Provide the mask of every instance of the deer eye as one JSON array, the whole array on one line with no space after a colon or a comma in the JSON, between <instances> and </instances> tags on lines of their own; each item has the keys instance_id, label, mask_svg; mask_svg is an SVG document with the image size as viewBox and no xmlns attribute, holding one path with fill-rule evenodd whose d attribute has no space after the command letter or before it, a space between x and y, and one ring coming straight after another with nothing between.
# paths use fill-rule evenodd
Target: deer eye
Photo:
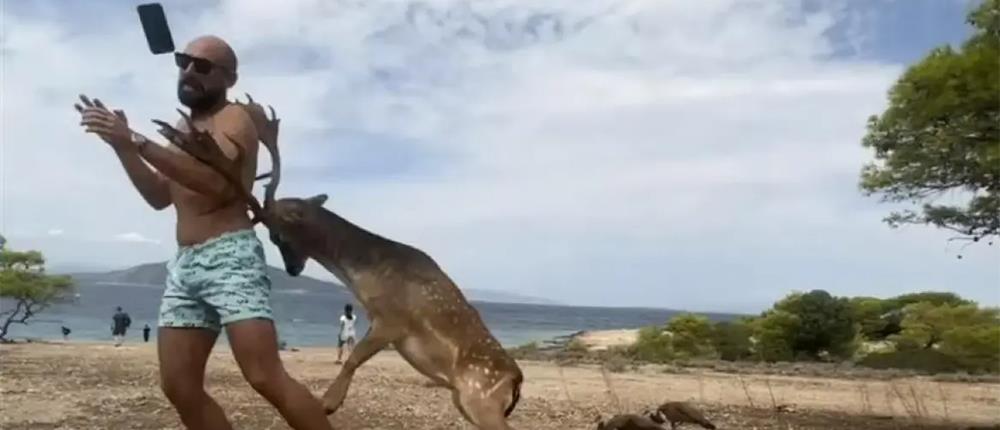
<instances>
[{"instance_id":1,"label":"deer eye","mask_svg":"<svg viewBox=\"0 0 1000 430\"><path fill-rule=\"evenodd\" d=\"M296 224L300 222L302 218L302 212L300 208L293 208L281 212L279 216L284 223L289 224Z\"/></svg>"}]
</instances>

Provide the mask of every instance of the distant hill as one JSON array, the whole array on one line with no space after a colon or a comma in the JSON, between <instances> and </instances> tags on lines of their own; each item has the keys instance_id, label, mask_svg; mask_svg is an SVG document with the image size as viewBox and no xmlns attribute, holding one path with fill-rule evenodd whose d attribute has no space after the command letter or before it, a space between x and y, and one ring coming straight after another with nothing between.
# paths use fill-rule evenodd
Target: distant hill
<instances>
[{"instance_id":1,"label":"distant hill","mask_svg":"<svg viewBox=\"0 0 1000 430\"><path fill-rule=\"evenodd\" d=\"M125 269L96 273L82 273L70 274L75 280L99 283L142 285L151 285L162 286L167 275L166 262L143 264ZM289 290L304 293L330 293L331 289L344 290L344 286L337 283L323 281L306 276L291 277L284 270L268 265L268 274L272 281L275 290Z\"/></svg>"},{"instance_id":2,"label":"distant hill","mask_svg":"<svg viewBox=\"0 0 1000 430\"><path fill-rule=\"evenodd\" d=\"M463 293L472 301L484 302L503 303L531 304L542 305L561 305L561 303L546 299L493 290L475 289L462 289Z\"/></svg>"},{"instance_id":3,"label":"distant hill","mask_svg":"<svg viewBox=\"0 0 1000 430\"><path fill-rule=\"evenodd\" d=\"M165 262L143 264L124 269L105 272L75 273L69 274L79 282L88 282L98 284L110 284L144 286L162 286L167 274ZM350 295L345 286L336 282L325 281L302 275L295 277L290 276L282 269L268 265L268 274L272 281L275 293L312 294L345 294ZM463 293L472 301L503 303L547 304L558 304L544 299L491 290L462 289Z\"/></svg>"}]
</instances>

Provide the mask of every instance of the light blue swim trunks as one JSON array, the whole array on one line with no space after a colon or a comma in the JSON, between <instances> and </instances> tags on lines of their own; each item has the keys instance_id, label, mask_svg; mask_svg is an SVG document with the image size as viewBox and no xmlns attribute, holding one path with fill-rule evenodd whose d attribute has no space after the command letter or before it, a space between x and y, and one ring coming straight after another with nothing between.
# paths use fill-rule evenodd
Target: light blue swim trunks
<instances>
[{"instance_id":1,"label":"light blue swim trunks","mask_svg":"<svg viewBox=\"0 0 1000 430\"><path fill-rule=\"evenodd\" d=\"M270 299L271 282L266 273L266 264L262 244L253 230L245 229L222 234L199 244L179 248L174 258L167 262L167 279L159 313L159 327L206 328L220 332L221 326L238 321L256 318L273 320Z\"/></svg>"}]
</instances>

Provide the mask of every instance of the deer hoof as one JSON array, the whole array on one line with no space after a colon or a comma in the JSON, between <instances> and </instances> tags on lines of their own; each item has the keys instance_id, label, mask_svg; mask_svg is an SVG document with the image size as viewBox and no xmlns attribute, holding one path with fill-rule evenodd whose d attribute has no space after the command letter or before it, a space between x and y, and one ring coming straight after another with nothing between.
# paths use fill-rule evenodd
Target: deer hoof
<instances>
[{"instance_id":1,"label":"deer hoof","mask_svg":"<svg viewBox=\"0 0 1000 430\"><path fill-rule=\"evenodd\" d=\"M334 414L339 408L342 405L338 404L334 404L328 400L324 400L323 403L324 411L327 416Z\"/></svg>"},{"instance_id":2,"label":"deer hoof","mask_svg":"<svg viewBox=\"0 0 1000 430\"><path fill-rule=\"evenodd\" d=\"M338 379L324 394L322 398L322 403L327 414L330 415L337 411L343 403L346 396L347 389L347 385Z\"/></svg>"}]
</instances>

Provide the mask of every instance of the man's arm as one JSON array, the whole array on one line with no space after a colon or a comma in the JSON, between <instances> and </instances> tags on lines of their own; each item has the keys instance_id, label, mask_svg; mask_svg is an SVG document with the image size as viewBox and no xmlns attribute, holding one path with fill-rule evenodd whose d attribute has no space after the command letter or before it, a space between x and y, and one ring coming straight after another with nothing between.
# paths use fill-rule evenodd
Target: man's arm
<instances>
[{"instance_id":1,"label":"man's arm","mask_svg":"<svg viewBox=\"0 0 1000 430\"><path fill-rule=\"evenodd\" d=\"M165 208L172 203L167 180L144 163L137 155L134 147L130 142L130 132L126 115L122 110L115 110L113 113L97 99L91 100L82 94L80 98L83 105L76 104L75 108L82 116L81 125L87 126L87 131L98 135L113 148L133 185L149 205L158 210Z\"/></svg>"},{"instance_id":2,"label":"man's arm","mask_svg":"<svg viewBox=\"0 0 1000 430\"><path fill-rule=\"evenodd\" d=\"M163 175L149 167L139 156L135 147L123 145L114 149L131 182L148 204L156 210L161 210L173 204L168 181Z\"/></svg>"},{"instance_id":3,"label":"man's arm","mask_svg":"<svg viewBox=\"0 0 1000 430\"><path fill-rule=\"evenodd\" d=\"M168 178L175 181L188 188L202 194L212 195L222 199L230 198L239 193L224 177L213 169L187 154L170 150L147 139L147 143L140 146L139 155ZM229 108L216 123L218 128L212 133L220 148L230 160L234 160L241 149L244 155L243 161L256 160L258 144L256 130L249 117L240 109ZM187 124L179 123L178 128L185 129ZM218 136L231 136L232 140L224 138ZM241 148L237 149L237 143Z\"/></svg>"}]
</instances>

